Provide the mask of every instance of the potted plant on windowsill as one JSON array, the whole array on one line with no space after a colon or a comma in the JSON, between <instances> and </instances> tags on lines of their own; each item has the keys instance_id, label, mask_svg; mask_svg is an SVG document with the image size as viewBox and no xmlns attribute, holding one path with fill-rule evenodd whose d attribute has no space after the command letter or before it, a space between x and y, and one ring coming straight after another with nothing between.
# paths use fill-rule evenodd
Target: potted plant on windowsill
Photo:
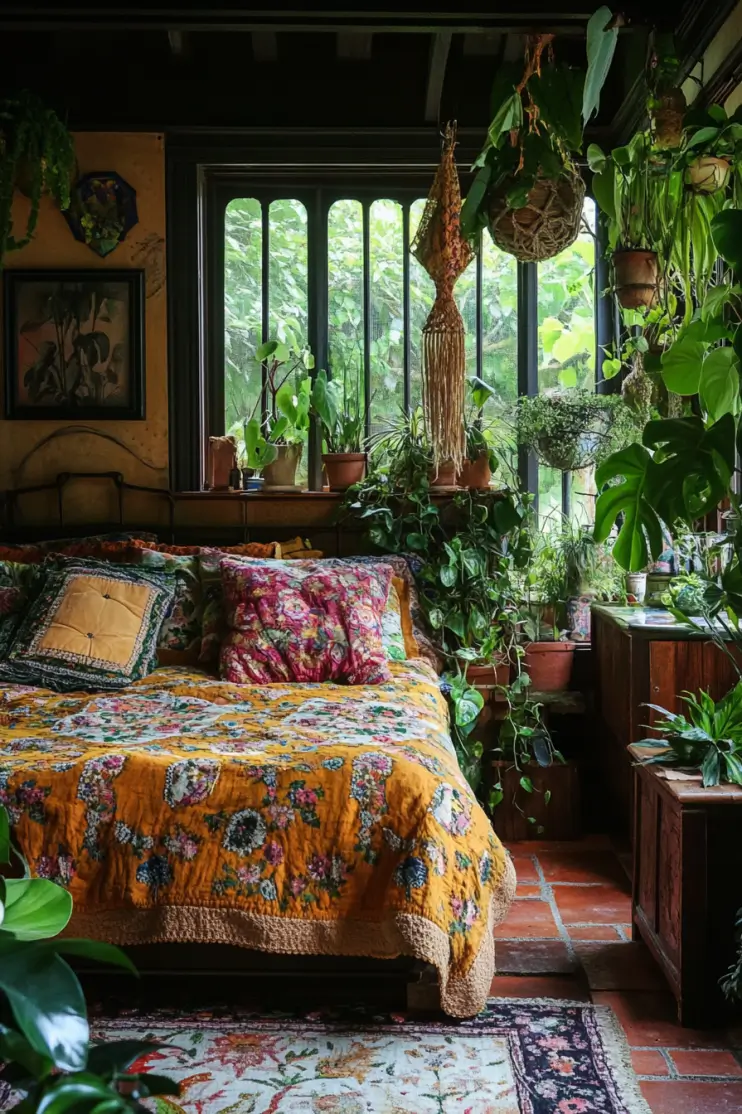
<instances>
[{"instance_id":1,"label":"potted plant on windowsill","mask_svg":"<svg viewBox=\"0 0 742 1114\"><path fill-rule=\"evenodd\" d=\"M293 350L278 340L269 340L256 351L256 359L265 369L265 393L267 408L260 421L254 412L261 406L262 397L257 401L248 425L251 444L263 453L263 490L296 490L296 471L302 455L304 443L309 426L310 392L311 381L306 373L314 367L314 360L309 350ZM276 452L269 452L270 459L265 458L266 445Z\"/></svg>"},{"instance_id":2,"label":"potted plant on windowsill","mask_svg":"<svg viewBox=\"0 0 742 1114\"><path fill-rule=\"evenodd\" d=\"M495 391L486 383L474 375L470 379L471 401L465 414L466 450L466 457L457 477L459 486L473 490L489 490L492 475L498 465L498 457L493 444L492 423L486 420L483 413L486 402L495 397Z\"/></svg>"},{"instance_id":3,"label":"potted plant on windowsill","mask_svg":"<svg viewBox=\"0 0 742 1114\"><path fill-rule=\"evenodd\" d=\"M607 7L601 7L589 20L587 32L587 71L554 62L553 34L541 34L528 36L524 67L504 66L499 70L491 101L498 106L488 130L487 141L474 166L478 171L462 209L461 226L465 238L474 240L486 226L498 247L524 262L549 259L572 243L579 233L585 189L575 161L582 148L583 128L598 107L601 90L610 66L618 33L618 24Z\"/></svg>"},{"instance_id":4,"label":"potted plant on windowsill","mask_svg":"<svg viewBox=\"0 0 742 1114\"><path fill-rule=\"evenodd\" d=\"M360 405L361 382L356 383L356 392L350 392L346 374L341 381L329 380L323 368L316 375L311 395L311 410L321 424L324 450L322 459L331 491L344 491L361 481L365 475L366 463L365 440L365 414Z\"/></svg>"}]
</instances>

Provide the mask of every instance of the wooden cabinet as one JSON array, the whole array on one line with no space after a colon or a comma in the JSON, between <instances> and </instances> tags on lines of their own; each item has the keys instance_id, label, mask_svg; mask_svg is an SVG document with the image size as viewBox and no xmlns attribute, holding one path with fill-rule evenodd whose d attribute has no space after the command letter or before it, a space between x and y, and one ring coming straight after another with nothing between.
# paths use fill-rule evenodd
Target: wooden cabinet
<instances>
[{"instance_id":1,"label":"wooden cabinet","mask_svg":"<svg viewBox=\"0 0 742 1114\"><path fill-rule=\"evenodd\" d=\"M742 902L742 789L725 785L704 790L699 781L667 780L656 768L636 765L634 769L635 788L632 915L634 934L642 937L661 967L677 1000L679 1023L696 1027L718 1024L729 1008L717 983L735 957L734 925L737 908Z\"/></svg>"},{"instance_id":2,"label":"wooden cabinet","mask_svg":"<svg viewBox=\"0 0 742 1114\"><path fill-rule=\"evenodd\" d=\"M652 703L677 712L683 707L679 696L684 690L697 691L704 688L717 700L737 681L737 675L728 657L706 638L688 628L654 628L629 625L636 609L595 605L592 616L592 639L595 675L595 711L596 717L595 760L600 769L602 785L606 795L606 807L617 833L632 836L633 796L632 760L628 752L629 745L648 735L659 714L645 705Z\"/></svg>"}]
</instances>

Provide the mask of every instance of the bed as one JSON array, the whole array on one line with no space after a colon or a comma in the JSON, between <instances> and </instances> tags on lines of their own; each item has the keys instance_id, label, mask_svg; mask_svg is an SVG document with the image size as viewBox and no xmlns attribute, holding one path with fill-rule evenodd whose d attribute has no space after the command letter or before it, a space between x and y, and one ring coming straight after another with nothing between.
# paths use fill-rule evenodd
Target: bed
<instances>
[{"instance_id":1,"label":"bed","mask_svg":"<svg viewBox=\"0 0 742 1114\"><path fill-rule=\"evenodd\" d=\"M324 684L233 685L195 668L162 668L116 694L63 694L12 684L0 686L0 802L8 808L15 837L33 872L68 887L76 907L68 932L126 945L185 942L237 945L270 953L383 957L412 956L438 968L442 1009L456 1017L472 1016L484 1006L494 970L493 927L504 917L515 890L514 869L460 772L448 732L447 710L433 668L421 658L391 663L391 682L367 687Z\"/></svg>"}]
</instances>

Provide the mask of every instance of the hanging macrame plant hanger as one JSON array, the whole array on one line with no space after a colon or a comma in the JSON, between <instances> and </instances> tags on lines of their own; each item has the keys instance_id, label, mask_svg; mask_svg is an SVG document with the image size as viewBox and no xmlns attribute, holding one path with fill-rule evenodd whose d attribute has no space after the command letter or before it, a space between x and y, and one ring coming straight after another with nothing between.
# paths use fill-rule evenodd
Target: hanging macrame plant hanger
<instances>
[{"instance_id":1,"label":"hanging macrame plant hanger","mask_svg":"<svg viewBox=\"0 0 742 1114\"><path fill-rule=\"evenodd\" d=\"M411 251L435 282L435 301L422 332L423 409L436 472L442 464L451 463L459 471L465 456L465 433L464 420L466 371L464 323L454 297L455 283L473 258L473 248L462 237L460 227L461 193L454 155L456 124L448 124L444 133L441 159Z\"/></svg>"}]
</instances>

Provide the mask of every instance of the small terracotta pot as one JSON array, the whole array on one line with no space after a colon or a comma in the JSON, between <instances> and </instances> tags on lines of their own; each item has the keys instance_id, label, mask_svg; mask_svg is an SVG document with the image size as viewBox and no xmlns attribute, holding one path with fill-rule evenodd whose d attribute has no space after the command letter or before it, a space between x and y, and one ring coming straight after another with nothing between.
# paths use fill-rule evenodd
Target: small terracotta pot
<instances>
[{"instance_id":1,"label":"small terracotta pot","mask_svg":"<svg viewBox=\"0 0 742 1114\"><path fill-rule=\"evenodd\" d=\"M619 303L623 308L634 309L644 306L650 307L657 301L658 283L658 264L657 255L654 251L629 249L614 252L612 257L616 292Z\"/></svg>"},{"instance_id":2,"label":"small terracotta pot","mask_svg":"<svg viewBox=\"0 0 742 1114\"><path fill-rule=\"evenodd\" d=\"M731 167L727 159L709 156L699 158L689 165L686 172L686 182L694 192L708 194L715 193L726 185Z\"/></svg>"},{"instance_id":3,"label":"small terracotta pot","mask_svg":"<svg viewBox=\"0 0 742 1114\"><path fill-rule=\"evenodd\" d=\"M572 673L575 644L571 642L536 642L527 646L522 667L531 679L531 690L535 692L549 692L560 691L568 688Z\"/></svg>"},{"instance_id":4,"label":"small terracotta pot","mask_svg":"<svg viewBox=\"0 0 742 1114\"><path fill-rule=\"evenodd\" d=\"M339 453L337 454L323 454L322 459L329 485L331 491L344 491L364 478L366 467L366 453Z\"/></svg>"},{"instance_id":5,"label":"small terracotta pot","mask_svg":"<svg viewBox=\"0 0 742 1114\"><path fill-rule=\"evenodd\" d=\"M433 466L429 471L428 476L431 487L452 487L456 486L457 479L455 465L450 461L439 462L438 467Z\"/></svg>"},{"instance_id":6,"label":"small terracotta pot","mask_svg":"<svg viewBox=\"0 0 742 1114\"><path fill-rule=\"evenodd\" d=\"M264 466L263 471L264 482L263 490L295 486L297 468L302 455L303 444L278 445L278 455L275 461Z\"/></svg>"},{"instance_id":7,"label":"small terracotta pot","mask_svg":"<svg viewBox=\"0 0 742 1114\"><path fill-rule=\"evenodd\" d=\"M486 704L489 702L504 698L503 694L498 692L496 686L506 687L509 683L510 677L510 662L504 658L485 665L468 665L466 671L466 680L473 686L481 691Z\"/></svg>"},{"instance_id":8,"label":"small terracotta pot","mask_svg":"<svg viewBox=\"0 0 742 1114\"><path fill-rule=\"evenodd\" d=\"M477 490L484 490L489 488L492 474L489 462L489 453L481 452L475 461L465 460L457 478L458 484L462 487Z\"/></svg>"}]
</instances>

